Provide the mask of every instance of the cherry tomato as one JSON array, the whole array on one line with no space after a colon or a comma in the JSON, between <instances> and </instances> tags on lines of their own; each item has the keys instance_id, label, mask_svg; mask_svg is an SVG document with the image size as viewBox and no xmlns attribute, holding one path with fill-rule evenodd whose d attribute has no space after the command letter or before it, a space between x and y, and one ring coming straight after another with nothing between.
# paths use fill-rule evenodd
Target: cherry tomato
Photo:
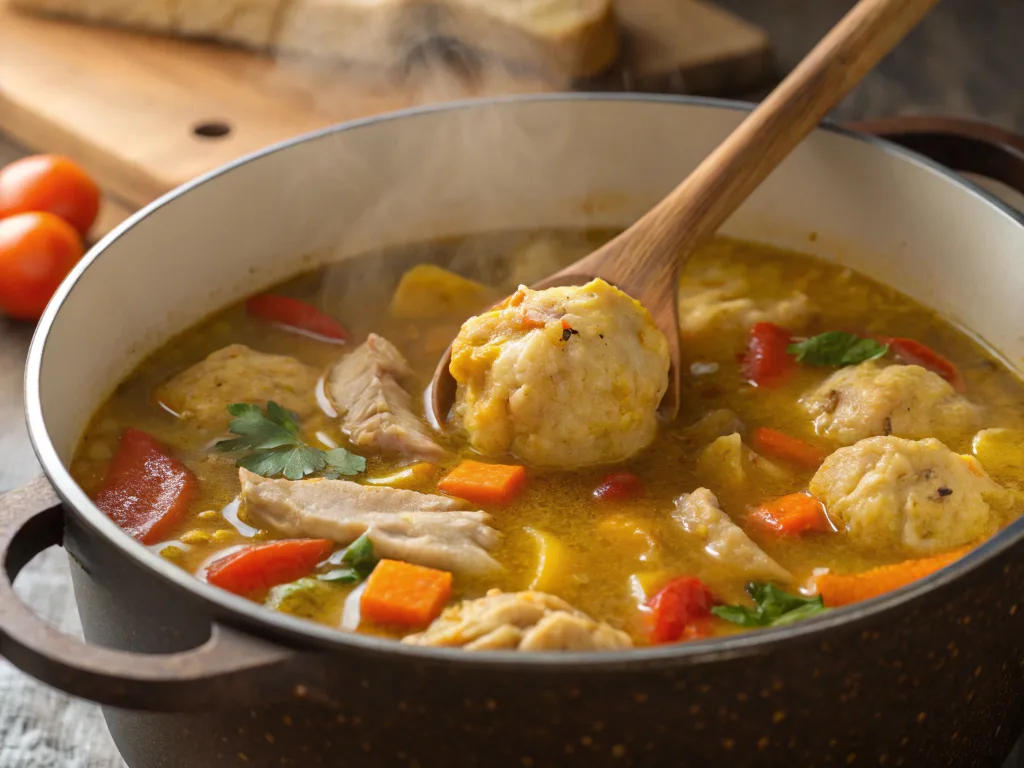
<instances>
[{"instance_id":1,"label":"cherry tomato","mask_svg":"<svg viewBox=\"0 0 1024 768\"><path fill-rule=\"evenodd\" d=\"M0 170L0 219L21 213L40 211L49 212L65 220L84 237L96 219L100 203L100 193L96 184L81 167L68 158L51 155L36 155L17 160Z\"/></svg>"},{"instance_id":2,"label":"cherry tomato","mask_svg":"<svg viewBox=\"0 0 1024 768\"><path fill-rule=\"evenodd\" d=\"M748 350L744 360L745 373L751 383L759 387L774 387L784 382L796 367L795 359L785 351L792 342L791 334L780 326L767 322L758 322L749 331Z\"/></svg>"},{"instance_id":3,"label":"cherry tomato","mask_svg":"<svg viewBox=\"0 0 1024 768\"><path fill-rule=\"evenodd\" d=\"M61 218L45 212L19 214L0 220L0 310L16 318L28 320L37 320L60 283L83 254L83 245L77 231Z\"/></svg>"},{"instance_id":4,"label":"cherry tomato","mask_svg":"<svg viewBox=\"0 0 1024 768\"><path fill-rule=\"evenodd\" d=\"M621 501L642 496L644 492L643 485L637 476L628 472L616 472L606 476L601 485L594 490L594 498L604 501Z\"/></svg>"},{"instance_id":5,"label":"cherry tomato","mask_svg":"<svg viewBox=\"0 0 1024 768\"><path fill-rule=\"evenodd\" d=\"M648 604L650 611L650 639L653 644L668 643L706 636L711 632L703 620L708 619L714 599L710 591L699 578L687 576L673 579L651 598Z\"/></svg>"}]
</instances>

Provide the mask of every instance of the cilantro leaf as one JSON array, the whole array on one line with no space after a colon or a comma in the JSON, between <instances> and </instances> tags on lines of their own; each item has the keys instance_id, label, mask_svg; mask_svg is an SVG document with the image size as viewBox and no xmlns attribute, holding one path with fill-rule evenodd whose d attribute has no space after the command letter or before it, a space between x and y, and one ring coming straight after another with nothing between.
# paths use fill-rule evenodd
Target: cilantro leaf
<instances>
[{"instance_id":1,"label":"cilantro leaf","mask_svg":"<svg viewBox=\"0 0 1024 768\"><path fill-rule=\"evenodd\" d=\"M755 603L754 607L736 605L716 606L711 609L714 614L720 618L745 627L767 627L788 625L823 612L827 610L820 595L810 598L806 598L788 593L770 584L749 583L746 590Z\"/></svg>"},{"instance_id":2,"label":"cilantro leaf","mask_svg":"<svg viewBox=\"0 0 1024 768\"><path fill-rule=\"evenodd\" d=\"M840 331L834 331L821 334L788 346L787 352L795 356L798 362L814 366L822 366L843 367L882 357L888 352L890 346L871 339Z\"/></svg>"},{"instance_id":3,"label":"cilantro leaf","mask_svg":"<svg viewBox=\"0 0 1024 768\"><path fill-rule=\"evenodd\" d=\"M328 471L325 475L331 474L336 477L339 475L354 475L365 471L366 467L366 458L352 453L343 448L339 447L325 452Z\"/></svg>"},{"instance_id":4,"label":"cilantro leaf","mask_svg":"<svg viewBox=\"0 0 1024 768\"><path fill-rule=\"evenodd\" d=\"M354 475L365 470L367 460L340 447L326 452L305 443L299 436L298 416L273 401L269 401L265 410L254 404L236 403L228 406L228 411L235 417L228 429L239 437L218 441L214 447L221 452L253 451L249 455L241 456L235 465L265 477L283 476L290 480L297 480L325 469L324 477L335 478L341 475Z\"/></svg>"}]
</instances>

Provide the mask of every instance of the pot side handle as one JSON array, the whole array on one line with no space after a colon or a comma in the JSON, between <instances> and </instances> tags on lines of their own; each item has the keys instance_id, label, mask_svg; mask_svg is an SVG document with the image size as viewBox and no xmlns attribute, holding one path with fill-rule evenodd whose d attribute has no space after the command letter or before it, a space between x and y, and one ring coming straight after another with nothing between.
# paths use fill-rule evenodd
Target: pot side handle
<instances>
[{"instance_id":1,"label":"pot side handle","mask_svg":"<svg viewBox=\"0 0 1024 768\"><path fill-rule=\"evenodd\" d=\"M0 654L21 670L58 690L102 704L131 709L172 712L217 708L267 694L276 681L283 681L282 667L297 656L295 652L240 633L214 622L210 637L202 646L182 652L158 655L127 652L90 645L62 633L30 611L13 591L13 583L20 570L38 553L63 541L64 513L60 499L45 477L40 477L0 497L0 635Z\"/></svg>"},{"instance_id":2,"label":"pot side handle","mask_svg":"<svg viewBox=\"0 0 1024 768\"><path fill-rule=\"evenodd\" d=\"M845 127L858 132L874 135L886 139L925 156L956 171L975 174L999 181L1024 195L1024 138L990 124L962 118L925 116L902 116L847 123Z\"/></svg>"}]
</instances>

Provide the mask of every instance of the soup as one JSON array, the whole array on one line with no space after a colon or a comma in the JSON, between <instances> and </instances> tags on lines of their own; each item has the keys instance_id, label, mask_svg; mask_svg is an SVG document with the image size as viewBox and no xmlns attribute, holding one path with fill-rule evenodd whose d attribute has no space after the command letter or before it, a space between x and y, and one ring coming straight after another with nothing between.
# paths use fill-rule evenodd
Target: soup
<instances>
[{"instance_id":1,"label":"soup","mask_svg":"<svg viewBox=\"0 0 1024 768\"><path fill-rule=\"evenodd\" d=\"M131 535L199 578L281 611L350 631L477 650L500 648L602 650L711 637L798 621L899 586L946 565L1019 515L1021 383L976 342L925 307L850 270L799 254L748 242L717 238L689 260L680 284L682 406L671 424L653 419L665 372L657 337L644 326L646 313L608 285L591 285L572 295L516 291L589 252L615 233L561 231L488 235L404 248L331 265L217 313L160 348L121 384L92 420L73 459L72 474L97 503ZM466 361L452 424L437 432L423 419L422 390L448 343L458 335L456 361ZM530 398L558 403L557 411L521 407ZM583 344L617 345L602 358ZM612 323L604 299L631 323ZM486 308L513 294L495 314Z\"/></svg>"}]
</instances>

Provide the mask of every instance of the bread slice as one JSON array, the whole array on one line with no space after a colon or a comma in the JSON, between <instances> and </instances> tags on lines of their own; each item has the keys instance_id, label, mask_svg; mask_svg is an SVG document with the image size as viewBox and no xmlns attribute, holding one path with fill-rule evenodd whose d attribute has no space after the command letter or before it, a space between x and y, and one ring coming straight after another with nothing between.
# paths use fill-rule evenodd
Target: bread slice
<instances>
[{"instance_id":1,"label":"bread slice","mask_svg":"<svg viewBox=\"0 0 1024 768\"><path fill-rule=\"evenodd\" d=\"M153 32L212 39L262 50L273 49L300 56L307 55L386 67L401 66L418 47L436 40L455 41L472 50L557 77L593 76L609 68L619 53L619 35L610 0L8 0L13 7L23 11Z\"/></svg>"},{"instance_id":2,"label":"bread slice","mask_svg":"<svg viewBox=\"0 0 1024 768\"><path fill-rule=\"evenodd\" d=\"M615 61L619 48L619 34L610 0L360 0L296 0L285 6L275 44L283 51L388 66L400 65L419 46L435 40L453 40L468 48L559 77L583 77L602 73Z\"/></svg>"}]
</instances>

